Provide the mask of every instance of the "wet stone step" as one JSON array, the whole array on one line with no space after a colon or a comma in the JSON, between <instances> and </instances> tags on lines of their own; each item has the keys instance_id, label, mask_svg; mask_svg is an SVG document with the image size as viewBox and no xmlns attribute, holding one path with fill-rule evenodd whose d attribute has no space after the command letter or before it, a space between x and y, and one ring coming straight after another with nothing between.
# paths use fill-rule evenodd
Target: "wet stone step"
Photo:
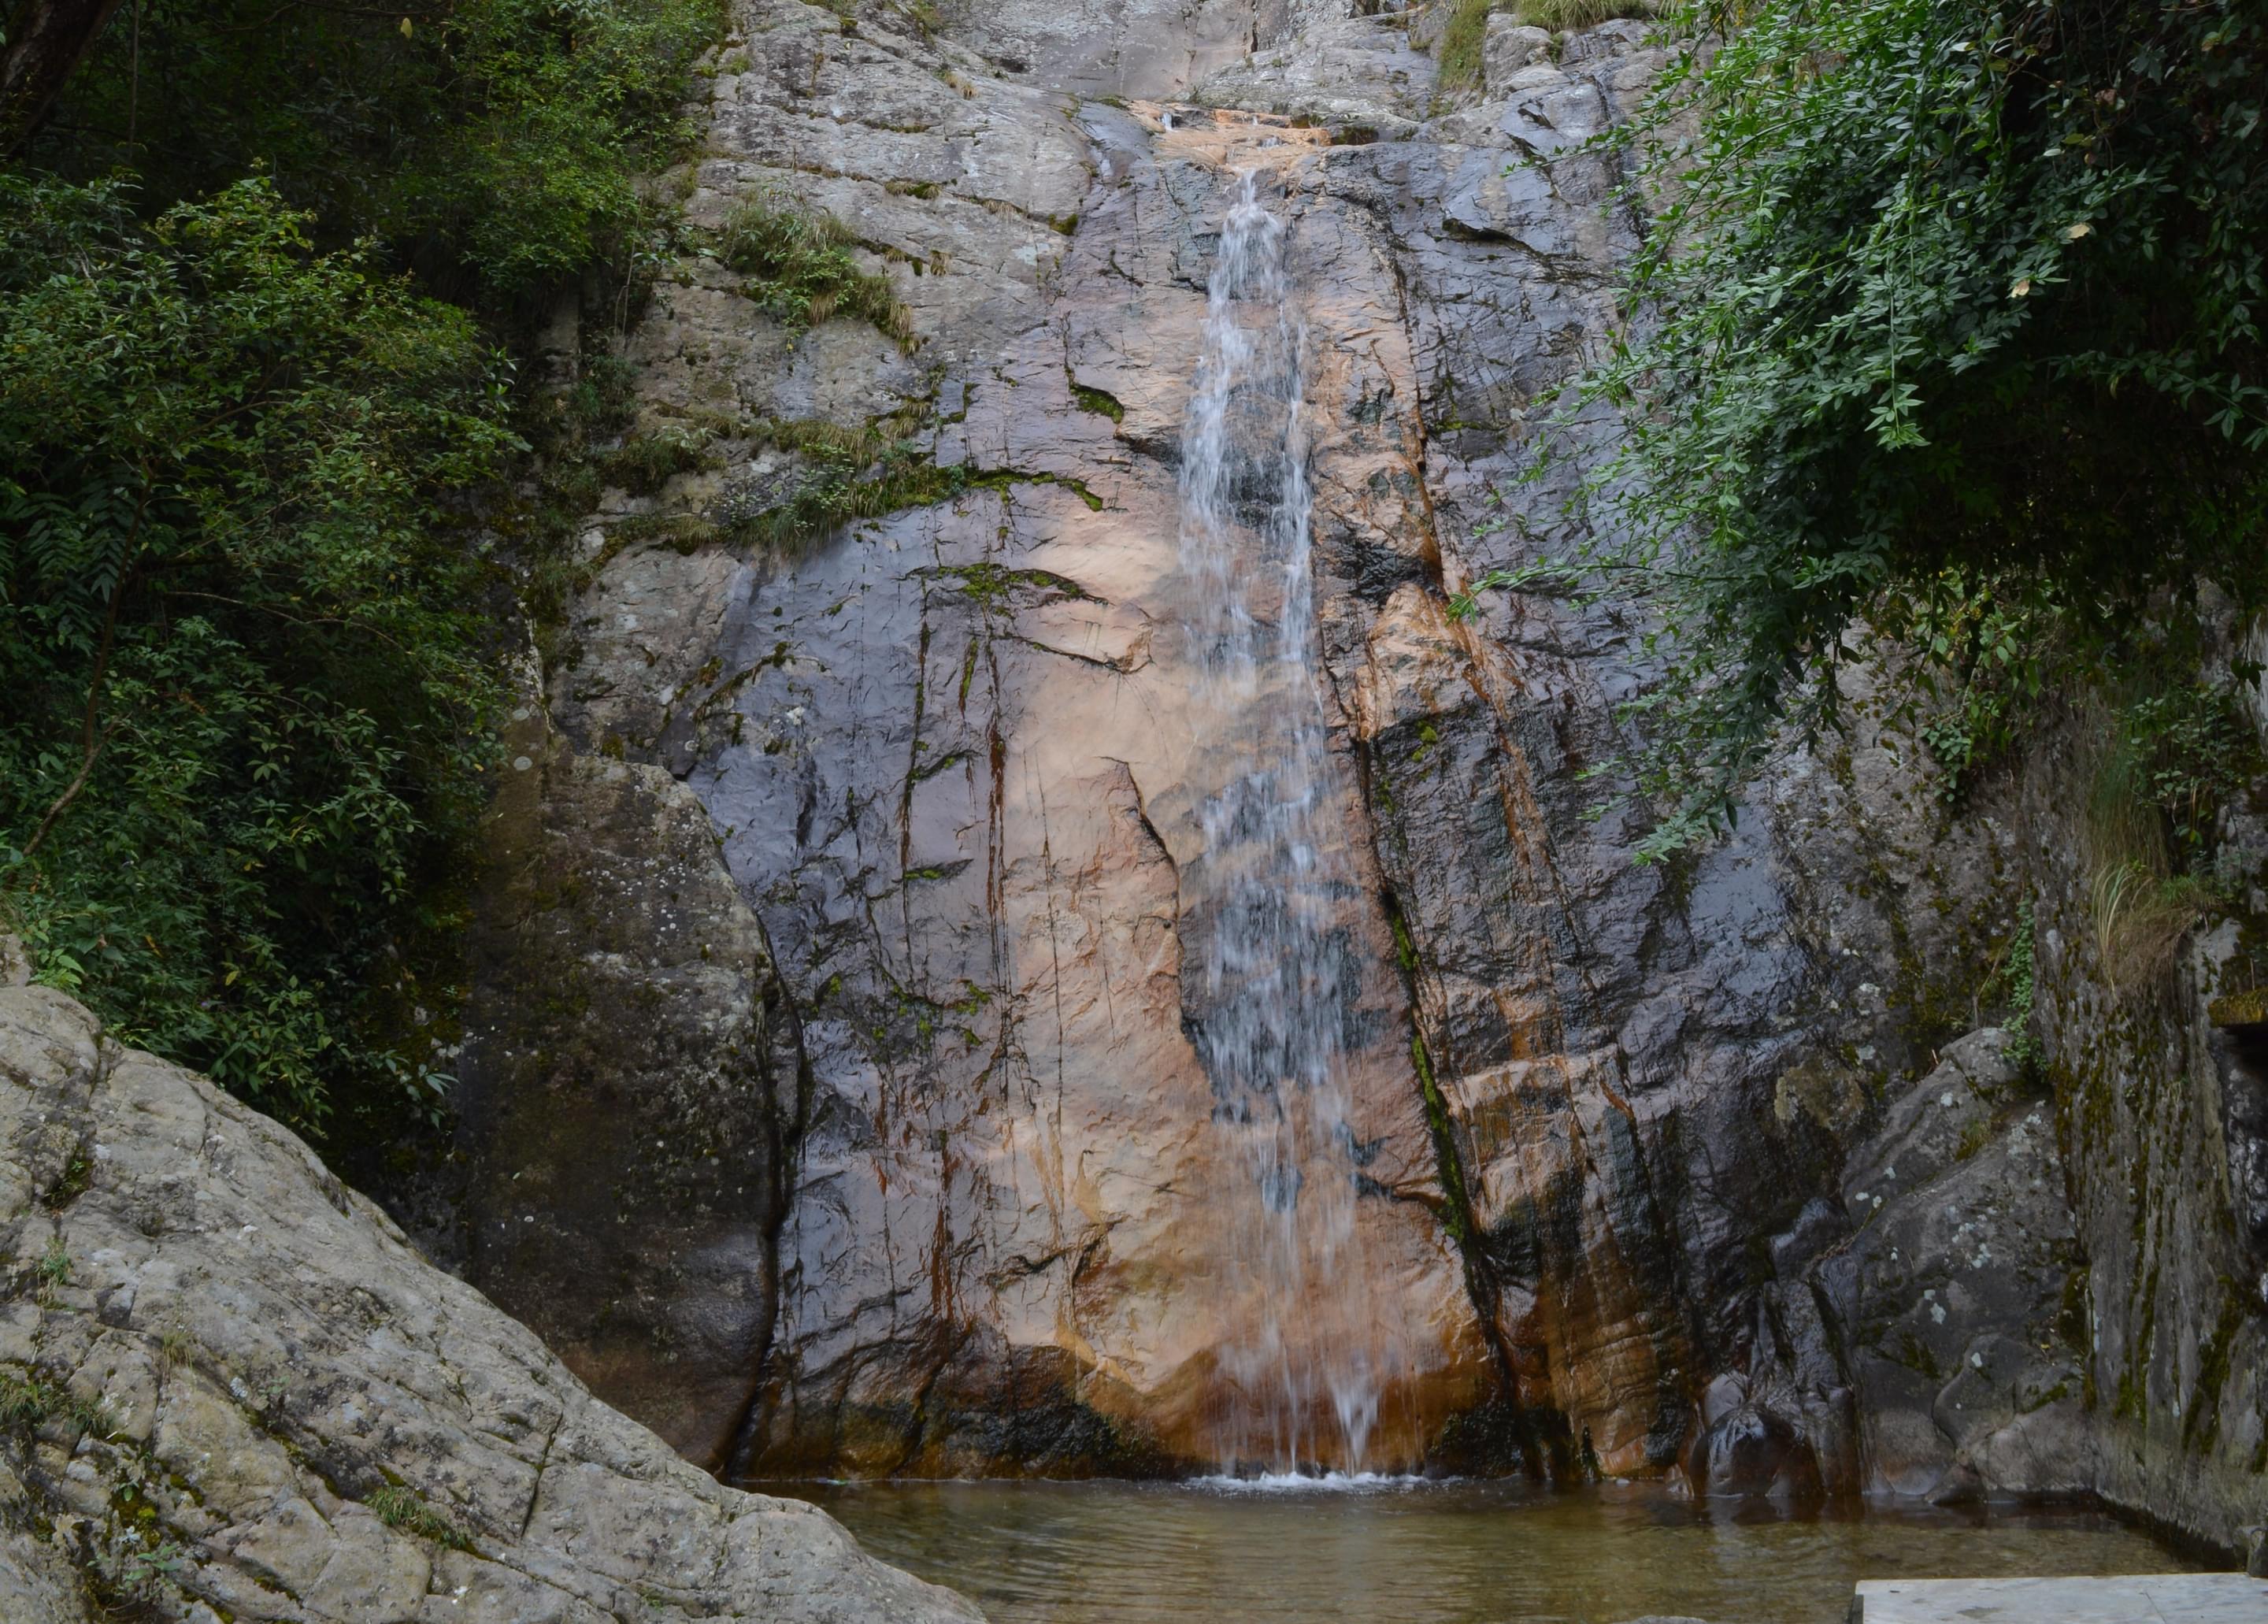
<instances>
[{"instance_id":1,"label":"wet stone step","mask_svg":"<svg viewBox=\"0 0 2268 1624\"><path fill-rule=\"evenodd\" d=\"M1867 1581L1857 1585L1847 1624L2268 1624L2268 1581L2237 1572L2085 1577Z\"/></svg>"}]
</instances>

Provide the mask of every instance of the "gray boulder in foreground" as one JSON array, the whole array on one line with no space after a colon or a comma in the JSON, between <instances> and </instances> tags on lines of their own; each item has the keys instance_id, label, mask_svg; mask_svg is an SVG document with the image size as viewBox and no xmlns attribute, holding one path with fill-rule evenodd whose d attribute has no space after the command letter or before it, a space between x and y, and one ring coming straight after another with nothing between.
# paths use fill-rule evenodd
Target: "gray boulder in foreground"
<instances>
[{"instance_id":1,"label":"gray boulder in foreground","mask_svg":"<svg viewBox=\"0 0 2268 1624\"><path fill-rule=\"evenodd\" d=\"M8 1286L0 1307L0 1617L16 1624L131 1615L190 1621L319 1620L360 1624L585 1624L754 1619L806 1624L976 1620L960 1598L866 1558L839 1524L814 1507L726 1489L598 1399L528 1331L418 1255L379 1209L333 1177L297 1136L184 1070L108 1042L82 1005L47 988L0 985L0 1233Z\"/></svg>"}]
</instances>

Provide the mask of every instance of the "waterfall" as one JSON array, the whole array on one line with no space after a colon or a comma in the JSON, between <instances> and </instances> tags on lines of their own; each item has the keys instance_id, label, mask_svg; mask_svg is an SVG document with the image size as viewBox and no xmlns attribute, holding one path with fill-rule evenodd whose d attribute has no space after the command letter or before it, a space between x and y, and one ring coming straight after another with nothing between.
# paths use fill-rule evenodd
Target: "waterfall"
<instances>
[{"instance_id":1,"label":"waterfall","mask_svg":"<svg viewBox=\"0 0 2268 1624\"><path fill-rule=\"evenodd\" d=\"M1192 922L1203 942L1204 999L1189 1022L1214 1091L1217 1130L1231 1142L1225 1213L1237 1273L1220 1361L1230 1396L1219 1420L1219 1458L1231 1471L1359 1470L1378 1410L1383 1352L1359 1301L1366 1288L1356 1220L1362 1152L1351 1128L1343 1027L1357 974L1338 916L1353 887L1323 816L1331 785L1310 572L1310 495L1304 395L1308 336L1286 268L1286 226L1263 205L1256 173L1238 177L1210 282L1207 321L1182 441L1180 548L1193 594L1203 749L1221 760L1201 811L1205 851L1193 875Z\"/></svg>"}]
</instances>

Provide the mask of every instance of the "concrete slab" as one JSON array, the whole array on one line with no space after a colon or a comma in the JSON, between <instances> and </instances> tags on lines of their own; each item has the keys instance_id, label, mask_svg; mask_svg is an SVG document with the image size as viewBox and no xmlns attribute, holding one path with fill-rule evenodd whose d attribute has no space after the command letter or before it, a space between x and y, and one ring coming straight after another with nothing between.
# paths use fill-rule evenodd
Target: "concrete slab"
<instances>
[{"instance_id":1,"label":"concrete slab","mask_svg":"<svg viewBox=\"0 0 2268 1624\"><path fill-rule=\"evenodd\" d=\"M1858 1584L1848 1616L1849 1624L2268 1624L2268 1581L2236 1572L2088 1577L1867 1581Z\"/></svg>"}]
</instances>

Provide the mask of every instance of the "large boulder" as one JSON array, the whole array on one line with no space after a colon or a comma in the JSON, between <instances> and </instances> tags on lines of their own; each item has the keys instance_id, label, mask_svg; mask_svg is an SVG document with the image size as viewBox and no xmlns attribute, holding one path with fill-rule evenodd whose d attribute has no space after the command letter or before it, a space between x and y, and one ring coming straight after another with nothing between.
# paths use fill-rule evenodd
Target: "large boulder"
<instances>
[{"instance_id":1,"label":"large boulder","mask_svg":"<svg viewBox=\"0 0 2268 1624\"><path fill-rule=\"evenodd\" d=\"M1714 1495L1867 1494L1943 1502L2001 1495L2058 1497L2088 1493L2095 1481L2099 1451L2081 1377L2084 1330L2073 1313L2074 1292L2083 1277L2050 1100L2037 1096L2008 1058L2011 1033L1988 1026L1946 1045L1927 1075L1888 1104L1874 1132L1851 1150L1837 1199L1815 1198L1789 1229L1766 1244L1774 1277L1761 1291L1743 1369L1721 1373L1706 1390L1683 1466L1696 1491Z\"/></svg>"},{"instance_id":2,"label":"large boulder","mask_svg":"<svg viewBox=\"0 0 2268 1624\"><path fill-rule=\"evenodd\" d=\"M90 1620L138 1606L136 1616L187 1620L600 1624L600 1620L968 1620L978 1616L956 1597L865 1558L842 1528L815 1508L725 1489L638 1425L602 1406L536 1338L468 1287L428 1265L375 1206L340 1184L295 1135L188 1072L109 1041L83 1006L42 986L0 985L0 1229L10 1286L0 1316L0 1613L13 1624Z\"/></svg>"}]
</instances>

